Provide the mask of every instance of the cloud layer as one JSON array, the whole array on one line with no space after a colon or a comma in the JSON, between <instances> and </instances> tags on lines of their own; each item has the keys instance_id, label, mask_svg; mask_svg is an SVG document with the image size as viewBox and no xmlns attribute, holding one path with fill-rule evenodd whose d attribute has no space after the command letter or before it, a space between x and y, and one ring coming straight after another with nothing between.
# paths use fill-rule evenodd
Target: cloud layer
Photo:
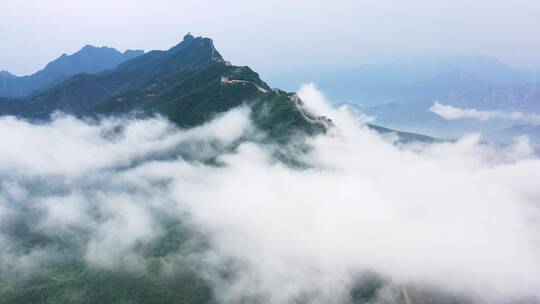
<instances>
[{"instance_id":1,"label":"cloud layer","mask_svg":"<svg viewBox=\"0 0 540 304\"><path fill-rule=\"evenodd\" d=\"M211 282L220 301L228 304L255 298L267 303L282 303L303 299L311 303L348 302L350 289L367 270L385 277L391 286L422 286L454 292L492 303L540 295L540 204L540 163L523 140L504 150L482 145L477 135L467 136L454 143L400 145L391 137L383 137L367 128L362 120L350 114L346 108L333 109L311 85L298 92L313 112L331 116L337 127L327 134L298 140L309 148L295 154L299 165L281 162L273 156L282 147L259 143L246 108L236 109L203 126L188 130L178 130L159 118L144 120L106 120L93 124L68 117L59 117L49 124L35 125L12 118L0 118L0 139L4 143L0 159L0 254L2 265L28 269L64 254L60 247L39 246L23 255L16 255L18 246L8 226L22 216L32 215L31 231L78 244L85 262L96 267L115 267L119 265L149 270L143 248L167 234L166 220L182 220L208 241L207 249L189 255L207 281ZM224 267L235 273L231 279L218 275Z\"/></svg>"}]
</instances>

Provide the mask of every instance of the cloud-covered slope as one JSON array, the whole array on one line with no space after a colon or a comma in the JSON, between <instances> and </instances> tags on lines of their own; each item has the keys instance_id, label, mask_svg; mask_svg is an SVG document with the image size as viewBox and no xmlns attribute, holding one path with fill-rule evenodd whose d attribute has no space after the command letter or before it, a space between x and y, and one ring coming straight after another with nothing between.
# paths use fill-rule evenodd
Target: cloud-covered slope
<instances>
[{"instance_id":1,"label":"cloud-covered slope","mask_svg":"<svg viewBox=\"0 0 540 304\"><path fill-rule=\"evenodd\" d=\"M313 113L333 116L335 127L328 134L296 138L288 147L272 145L261 139L266 131L252 122L249 107L236 108L199 127L182 130L162 119L111 119L90 123L70 117L58 117L48 123L34 124L12 118L0 118L0 138L5 145L0 156L0 298L6 303L36 300L93 302L102 300L147 303L179 302L200 303L400 303L405 290L415 303L487 303L507 303L521 300L538 301L538 274L540 270L539 224L539 193L536 181L540 179L540 163L524 141L504 150L481 144L474 135L452 143L400 144L369 129L361 117L352 116L346 108L332 109L312 87L305 87L299 94ZM294 156L296 162L281 162L279 150Z\"/></svg>"}]
</instances>

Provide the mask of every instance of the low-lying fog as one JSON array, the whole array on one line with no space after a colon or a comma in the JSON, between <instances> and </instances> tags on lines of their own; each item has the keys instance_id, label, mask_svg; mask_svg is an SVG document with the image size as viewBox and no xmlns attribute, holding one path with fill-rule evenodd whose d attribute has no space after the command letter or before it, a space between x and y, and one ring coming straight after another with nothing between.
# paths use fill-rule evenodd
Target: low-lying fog
<instances>
[{"instance_id":1,"label":"low-lying fog","mask_svg":"<svg viewBox=\"0 0 540 304\"><path fill-rule=\"evenodd\" d=\"M147 271L150 266L137 248L162 237L164 230L163 216L178 218L208 239L208 248L193 253L190 258L205 278L211 281L220 300L232 303L249 296L262 297L267 303L283 303L303 296L321 303L334 303L345 300L358 275L370 271L380 275L396 286L424 285L466 295L487 302L502 302L540 296L540 161L532 152L525 138L518 138L514 146L502 149L481 144L481 136L472 134L452 143L400 144L393 137L383 137L366 127L364 118L351 115L346 108L332 109L313 86L304 86L298 94L314 112L331 117L336 126L329 134L295 140L311 147L301 153L291 148L301 166L284 163L273 156L281 148L259 141L261 132L250 123L248 107L235 109L202 126L187 130L179 130L163 119L108 119L97 122L89 122L66 116L57 116L51 123L35 124L8 117L0 118L0 271L31 271L48 260L61 258L64 253L54 246L43 246L22 254L15 252L13 237L5 231L22 216L33 215L32 231L77 243L87 264L97 267L131 267L137 271ZM234 278L224 279L216 274L224 263L238 264Z\"/></svg>"}]
</instances>

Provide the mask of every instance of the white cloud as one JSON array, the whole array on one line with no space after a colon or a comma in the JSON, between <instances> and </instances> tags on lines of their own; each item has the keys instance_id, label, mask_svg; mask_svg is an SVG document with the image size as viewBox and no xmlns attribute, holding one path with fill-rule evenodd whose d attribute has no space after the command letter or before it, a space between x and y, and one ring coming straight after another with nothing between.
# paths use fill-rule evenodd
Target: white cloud
<instances>
[{"instance_id":1,"label":"white cloud","mask_svg":"<svg viewBox=\"0 0 540 304\"><path fill-rule=\"evenodd\" d=\"M0 155L0 219L5 223L19 218L31 224L31 230L54 238L58 237L79 243L78 249L83 250L86 261L93 265L107 267L126 265L144 268L141 252L136 252L135 247L151 242L160 236L160 226L152 214L153 209L165 210L169 207L163 185L153 185L144 178L131 174L131 169L152 160L174 158L181 162L183 152L195 161L211 157L216 150L223 149L251 131L248 108L240 108L231 111L202 126L187 130L179 130L161 118L141 120L106 119L97 124L87 122L66 116L58 116L49 124L34 125L11 117L0 118L0 138L5 144ZM13 246L4 246L0 251L0 259L4 257L5 263L13 266L27 264L34 256L55 258L59 254L54 247L37 249L21 255L11 252ZM2 235L0 224L0 240Z\"/></svg>"},{"instance_id":2,"label":"white cloud","mask_svg":"<svg viewBox=\"0 0 540 304\"><path fill-rule=\"evenodd\" d=\"M181 132L175 132L172 126L168 122L161 118L146 120L137 120L109 119L97 124L88 123L69 116L59 116L50 124L35 125L9 117L0 118L0 137L5 144L0 155L0 172L5 171L17 170L22 174L51 174L80 175L85 173L110 167L125 166L138 159L172 150L184 142L202 141L207 142L216 141L221 145L226 145L243 135L242 132L247 132L250 123L247 114L247 109L240 109L230 112L206 125Z\"/></svg>"},{"instance_id":3,"label":"white cloud","mask_svg":"<svg viewBox=\"0 0 540 304\"><path fill-rule=\"evenodd\" d=\"M488 111L473 109L465 109L439 103L440 102L435 102L429 110L447 120L473 119L483 121L494 119L502 119L523 122L523 123L540 124L540 115L532 113L533 114L527 114L520 112Z\"/></svg>"},{"instance_id":4,"label":"white cloud","mask_svg":"<svg viewBox=\"0 0 540 304\"><path fill-rule=\"evenodd\" d=\"M374 271L388 278L396 285L426 285L473 295L489 303L540 295L537 288L540 284L540 190L536 182L540 179L540 160L532 155L526 141L522 139L512 148L501 150L480 144L480 137L473 134L453 143L397 145L373 132L344 108L334 109L326 105L324 97L310 85L298 92L302 99L334 119L337 128L330 134L306 139L311 149L297 157L308 166L300 170L276 160L271 152L278 148L247 140L235 149L229 143L253 133L246 109L235 110L207 125L191 130L177 130L161 119L114 122L110 120L95 125L64 117L49 124L38 126L12 119L0 119L0 141L9 144L0 158L0 178L12 181L27 192L23 195L8 194L3 187L0 194L8 203L3 218L14 218L18 205L46 211L36 222L36 229L44 233L73 237L61 229L81 231L82 235L78 240L89 264L102 266L145 264L140 248L164 235L158 213L185 220L210 239L209 251L197 257L201 274L213 282L221 302L233 303L253 296L269 303L282 303L305 297L316 303L345 301L355 278L364 271ZM217 274L220 267L230 266L230 258L238 263L234 279L224 280ZM198 155L217 156L218 166L181 157L185 151ZM112 136L110 131L119 125L125 125L123 133ZM7 260L10 246L0 248L0 256ZM204 146L200 143L210 141L221 144ZM34 141L17 140L21 135Z\"/></svg>"},{"instance_id":5,"label":"white cloud","mask_svg":"<svg viewBox=\"0 0 540 304\"><path fill-rule=\"evenodd\" d=\"M248 261L249 269L242 283L250 282L270 295L271 302L279 303L305 292L317 292L324 303L337 298L352 274L368 269L387 275L399 282L422 282L459 290L471 290L478 293L490 292L493 296L532 292L538 281L540 253L537 241L538 224L525 219L530 216L537 218L539 192L531 189L534 199L526 199L518 189L540 177L540 162L527 154L514 164L515 155L493 155L496 151L480 146L478 137L469 137L458 142L428 146L417 153L397 148L348 118L346 111L333 111L331 115L339 128L340 134L332 137L323 136L313 140L314 151L305 158L314 168L300 172L272 162L265 151L256 145L246 144L235 154L223 158L228 169L199 173L196 184L182 178L177 184L177 198L187 201L202 226L213 228L219 247L227 253ZM311 88L305 88L300 94L308 102L321 96ZM244 292L251 289L234 287L230 290ZM510 171L515 180L511 181L504 176Z\"/></svg>"},{"instance_id":6,"label":"white cloud","mask_svg":"<svg viewBox=\"0 0 540 304\"><path fill-rule=\"evenodd\" d=\"M156 238L159 232L159 225L153 222L151 214L146 206L134 200L134 196L124 195L120 197L106 197L111 203L101 205L101 209L108 221L97 226L88 244L86 258L89 263L104 266L113 267L120 263L142 267L145 264L141 262L142 257L134 252L136 246L142 242L148 242Z\"/></svg>"}]
</instances>

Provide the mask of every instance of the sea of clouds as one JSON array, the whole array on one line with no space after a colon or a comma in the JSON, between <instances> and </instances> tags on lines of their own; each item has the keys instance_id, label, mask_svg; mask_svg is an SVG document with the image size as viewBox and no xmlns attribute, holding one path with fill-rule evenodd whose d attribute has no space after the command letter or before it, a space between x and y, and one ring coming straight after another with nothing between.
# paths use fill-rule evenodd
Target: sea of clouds
<instances>
[{"instance_id":1,"label":"sea of clouds","mask_svg":"<svg viewBox=\"0 0 540 304\"><path fill-rule=\"evenodd\" d=\"M425 286L467 295L482 302L496 303L540 297L540 160L534 155L525 138L518 138L512 147L496 147L482 144L480 135L472 134L453 142L401 144L394 136L383 136L367 128L364 118L352 115L346 108L333 109L314 87L307 85L298 94L314 113L332 118L335 126L329 133L295 140L310 147L295 154L300 166L276 160L275 151L283 148L259 140L261 132L251 124L249 107L233 109L202 126L186 130L178 129L162 118L87 121L60 115L48 123L35 124L10 117L0 117L0 271L31 271L45 261L62 257L61 248L42 246L21 255L8 228L21 217L32 217L31 229L44 235L77 243L85 262L94 267L112 268L121 265L146 271L144 256L139 249L142 244L153 242L164 234L163 216L180 218L208 239L208 249L192 257L223 303L234 303L251 296L269 303L285 303L302 297L317 303L346 302L351 287L359 275L368 271L379 274L395 286ZM224 279L215 273L232 259L237 265L234 279Z\"/></svg>"}]
</instances>

